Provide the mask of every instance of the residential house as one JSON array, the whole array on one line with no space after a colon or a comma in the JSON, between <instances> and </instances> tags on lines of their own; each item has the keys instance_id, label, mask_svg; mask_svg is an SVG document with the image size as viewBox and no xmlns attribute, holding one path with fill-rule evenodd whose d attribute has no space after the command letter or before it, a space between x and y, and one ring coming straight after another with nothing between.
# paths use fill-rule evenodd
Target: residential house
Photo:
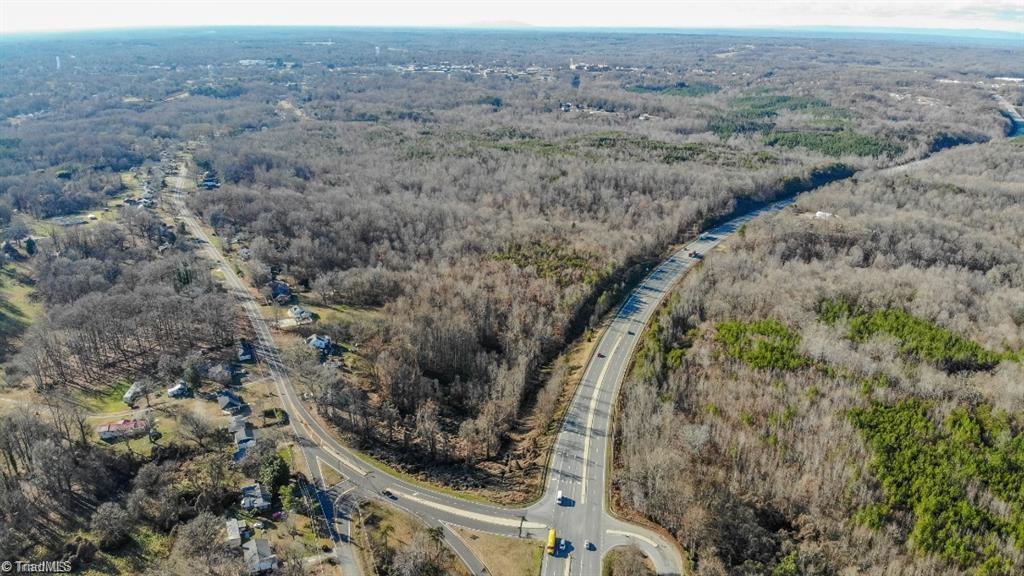
<instances>
[{"instance_id":1,"label":"residential house","mask_svg":"<svg viewBox=\"0 0 1024 576\"><path fill-rule=\"evenodd\" d=\"M186 397L190 395L190 390L186 383L183 380L179 380L177 384L167 390L167 395L172 398L182 398Z\"/></svg>"},{"instance_id":2,"label":"residential house","mask_svg":"<svg viewBox=\"0 0 1024 576\"><path fill-rule=\"evenodd\" d=\"M149 430L149 424L146 420L136 419L126 419L101 425L95 429L101 440L111 442L122 439L137 437L146 434Z\"/></svg>"},{"instance_id":3,"label":"residential house","mask_svg":"<svg viewBox=\"0 0 1024 576\"><path fill-rule=\"evenodd\" d=\"M241 415L235 415L230 418L228 428L227 426L228 431L232 434L243 427L248 424L247 420L247 416Z\"/></svg>"},{"instance_id":4,"label":"residential house","mask_svg":"<svg viewBox=\"0 0 1024 576\"><path fill-rule=\"evenodd\" d=\"M271 571L277 568L277 559L275 554L273 554L269 541L264 539L257 539L249 541L242 545L243 551L243 557L248 570L249 574L259 574Z\"/></svg>"},{"instance_id":5,"label":"residential house","mask_svg":"<svg viewBox=\"0 0 1024 576\"><path fill-rule=\"evenodd\" d=\"M216 172L210 171L208 171L203 174L202 186L206 189L209 190L220 187L220 182Z\"/></svg>"},{"instance_id":6,"label":"residential house","mask_svg":"<svg viewBox=\"0 0 1024 576\"><path fill-rule=\"evenodd\" d=\"M123 402L130 406L133 406L135 402L143 393L144 385L140 382L134 382L125 393L123 396Z\"/></svg>"},{"instance_id":7,"label":"residential house","mask_svg":"<svg viewBox=\"0 0 1024 576\"><path fill-rule=\"evenodd\" d=\"M232 518L226 521L226 542L229 546L236 547L241 546L243 536L245 536L248 531L248 527L244 521Z\"/></svg>"},{"instance_id":8,"label":"residential house","mask_svg":"<svg viewBox=\"0 0 1024 576\"><path fill-rule=\"evenodd\" d=\"M294 305L289 308L288 314L298 323L307 323L313 321L312 313L298 305Z\"/></svg>"},{"instance_id":9,"label":"residential house","mask_svg":"<svg viewBox=\"0 0 1024 576\"><path fill-rule=\"evenodd\" d=\"M328 335L320 335L314 334L306 338L306 344L310 347L319 351L325 357L331 354L333 347L331 339Z\"/></svg>"},{"instance_id":10,"label":"residential house","mask_svg":"<svg viewBox=\"0 0 1024 576\"><path fill-rule=\"evenodd\" d=\"M237 352L237 357L239 362L252 362L255 358L254 348L252 344L244 338L239 341Z\"/></svg>"},{"instance_id":11,"label":"residential house","mask_svg":"<svg viewBox=\"0 0 1024 576\"><path fill-rule=\"evenodd\" d=\"M243 422L239 425L232 424L231 428L235 428L230 432L232 432L236 446L245 447L251 444L255 439L252 427L247 422Z\"/></svg>"},{"instance_id":12,"label":"residential house","mask_svg":"<svg viewBox=\"0 0 1024 576\"><path fill-rule=\"evenodd\" d=\"M4 241L2 245L2 251L5 256L12 260L16 261L24 259L22 255L14 245L9 241Z\"/></svg>"},{"instance_id":13,"label":"residential house","mask_svg":"<svg viewBox=\"0 0 1024 576\"><path fill-rule=\"evenodd\" d=\"M236 395L228 391L222 391L217 393L217 400L219 408L224 412L228 414L236 414L242 410L245 405L243 401Z\"/></svg>"},{"instance_id":14,"label":"residential house","mask_svg":"<svg viewBox=\"0 0 1024 576\"><path fill-rule=\"evenodd\" d=\"M274 302L283 305L292 300L292 291L290 286L285 282L278 280L273 280L267 284L271 292L270 297Z\"/></svg>"},{"instance_id":15,"label":"residential house","mask_svg":"<svg viewBox=\"0 0 1024 576\"><path fill-rule=\"evenodd\" d=\"M236 415L231 418L228 428L229 433L233 436L237 449L233 455L233 460L237 462L241 461L245 456L248 448L252 446L255 440L255 435L245 416L240 415Z\"/></svg>"},{"instance_id":16,"label":"residential house","mask_svg":"<svg viewBox=\"0 0 1024 576\"><path fill-rule=\"evenodd\" d=\"M259 482L254 484L245 486L242 489L241 508L248 511L262 511L270 508L272 496L261 488Z\"/></svg>"}]
</instances>

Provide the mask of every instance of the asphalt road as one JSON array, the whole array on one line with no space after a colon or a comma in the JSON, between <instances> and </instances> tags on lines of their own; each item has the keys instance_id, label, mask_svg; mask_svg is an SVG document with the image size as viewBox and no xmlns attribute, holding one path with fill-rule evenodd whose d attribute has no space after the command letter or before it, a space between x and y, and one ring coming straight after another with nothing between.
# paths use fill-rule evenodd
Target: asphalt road
<instances>
[{"instance_id":1,"label":"asphalt road","mask_svg":"<svg viewBox=\"0 0 1024 576\"><path fill-rule=\"evenodd\" d=\"M1002 96L998 94L994 94L993 96L999 104L1013 124L1013 128L1011 132L1008 136L1013 137L1024 135L1024 116L1007 100Z\"/></svg>"},{"instance_id":2,"label":"asphalt road","mask_svg":"<svg viewBox=\"0 0 1024 576\"><path fill-rule=\"evenodd\" d=\"M550 522L556 529L563 547L554 556L545 556L543 575L555 576L599 574L602 556L616 546L634 544L652 560L659 574L680 574L683 561L678 547L657 533L619 520L610 514L606 496L609 451L611 446L612 413L634 349L639 345L647 323L672 288L699 260L688 256L691 251L706 254L735 232L745 223L764 214L780 210L794 201L785 199L712 228L683 247L653 270L628 296L604 334L586 370L580 387L566 416L554 450L554 457L545 496L526 516L532 520ZM563 496L562 502L555 502L559 491ZM586 541L593 543L593 551L586 548Z\"/></svg>"},{"instance_id":3,"label":"asphalt road","mask_svg":"<svg viewBox=\"0 0 1024 576\"><path fill-rule=\"evenodd\" d=\"M717 226L658 265L626 299L602 337L563 422L557 441L544 496L534 505L518 510L473 502L404 481L369 464L334 438L305 407L290 379L270 329L255 298L186 207L179 186L175 200L179 215L191 234L202 242L203 253L223 271L226 288L239 300L254 330L257 359L266 366L284 408L289 413L291 430L310 464L309 477L315 481L327 528L335 544L334 554L346 576L361 573L351 542L351 525L359 502L369 499L386 499L432 526L444 526L447 543L474 574L487 574L485 566L450 528L454 525L512 537L546 539L550 526L556 528L561 544L556 556L544 556L543 575L599 575L602 556L616 546L634 544L649 556L660 574L680 574L683 561L678 547L655 532L617 519L610 515L606 500L607 466L613 406L633 352L641 337L645 325L675 283L698 262L687 255L692 249L706 254L750 219L787 206L792 200L782 201ZM322 467L334 468L346 480L327 487ZM586 540L593 542L594 550L584 549ZM188 177L187 168L181 167L180 177ZM559 491L564 499L556 502Z\"/></svg>"},{"instance_id":4,"label":"asphalt road","mask_svg":"<svg viewBox=\"0 0 1024 576\"><path fill-rule=\"evenodd\" d=\"M382 491L389 489L394 496L387 500L431 525L444 527L447 542L474 574L487 574L484 566L449 527L455 525L515 537L543 538L547 526L526 522L524 512L469 502L455 497L430 491L391 476L365 462L335 439L305 407L291 382L269 326L261 313L258 303L221 252L213 244L198 220L187 208L179 184L174 200L179 216L191 235L202 243L201 250L224 274L226 288L241 304L253 328L255 349L258 361L265 365L283 407L289 414L289 425L295 441L302 449L310 468L309 475L317 484L319 490L317 495L324 512L325 522L335 544L334 553L346 576L363 573L358 564L350 540L353 503L372 498L383 499ZM326 486L321 466L329 466L345 477L341 486ZM178 176L183 179L188 177L187 167L181 166Z\"/></svg>"},{"instance_id":5,"label":"asphalt road","mask_svg":"<svg viewBox=\"0 0 1024 576\"><path fill-rule=\"evenodd\" d=\"M545 540L550 526L556 528L561 544L555 556L544 555L543 574L549 576L600 574L601 558L616 546L634 544L650 557L659 574L681 574L683 560L678 547L654 531L614 518L609 511L606 494L612 410L634 349L639 343L646 324L673 286L699 261L688 256L692 250L705 255L747 222L790 205L794 199L782 200L714 227L661 263L631 292L604 333L566 415L556 443L543 497L533 505L519 510L478 503L409 483L369 464L334 438L305 407L290 379L270 329L253 296L186 206L179 186L174 199L180 216L191 234L204 243L203 251L223 272L227 289L240 301L254 330L257 359L266 366L284 409L289 413L292 432L310 464L309 477L315 481L327 528L335 543L334 554L346 576L369 572L357 563L350 535L358 504L369 499L386 499L432 526L444 526L447 543L474 574L488 574L483 564L450 528L455 525L507 536ZM322 470L326 465L344 476L344 481L327 487ZM1016 123L1020 116L1003 98L998 100L1013 114ZM926 159L883 171L901 170ZM187 178L187 167L181 166L180 177ZM593 543L593 550L585 549L587 540Z\"/></svg>"}]
</instances>

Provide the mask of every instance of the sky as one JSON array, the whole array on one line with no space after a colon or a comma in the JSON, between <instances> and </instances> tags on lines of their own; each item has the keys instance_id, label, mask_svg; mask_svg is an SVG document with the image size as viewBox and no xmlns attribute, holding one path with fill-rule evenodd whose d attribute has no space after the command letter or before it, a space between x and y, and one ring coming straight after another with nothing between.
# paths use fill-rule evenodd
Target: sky
<instances>
[{"instance_id":1,"label":"sky","mask_svg":"<svg viewBox=\"0 0 1024 576\"><path fill-rule=\"evenodd\" d=\"M0 0L0 34L48 31L195 26L236 25L414 26L419 27L503 26L652 28L765 28L830 26L884 28L973 29L1024 33L1024 0L872 0L850 1L824 0L811 1L781 0L639 0L635 1L575 0L467 0L431 2L387 0L365 1L327 0L164 0L64 1L49 0Z\"/></svg>"}]
</instances>

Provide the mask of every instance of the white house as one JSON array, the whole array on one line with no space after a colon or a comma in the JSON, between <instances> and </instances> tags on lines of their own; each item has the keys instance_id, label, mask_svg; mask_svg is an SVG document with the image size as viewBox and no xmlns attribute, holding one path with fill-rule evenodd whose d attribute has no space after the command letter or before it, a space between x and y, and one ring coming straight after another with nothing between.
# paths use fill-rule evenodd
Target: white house
<instances>
[{"instance_id":1,"label":"white house","mask_svg":"<svg viewBox=\"0 0 1024 576\"><path fill-rule=\"evenodd\" d=\"M186 383L182 380L172 387L167 390L167 396L174 398L182 398L188 396L189 392L189 389Z\"/></svg>"},{"instance_id":2,"label":"white house","mask_svg":"<svg viewBox=\"0 0 1024 576\"><path fill-rule=\"evenodd\" d=\"M134 382L125 393L123 396L123 401L130 406L132 406L137 398L137 397L141 395L143 391L143 384L140 382Z\"/></svg>"},{"instance_id":3,"label":"white house","mask_svg":"<svg viewBox=\"0 0 1024 576\"><path fill-rule=\"evenodd\" d=\"M294 305L289 308L289 315L298 323L310 322L313 320L312 315L309 311L297 305Z\"/></svg>"},{"instance_id":4,"label":"white house","mask_svg":"<svg viewBox=\"0 0 1024 576\"><path fill-rule=\"evenodd\" d=\"M241 546L243 533L247 532L247 527L245 522L237 519L231 518L226 521L226 528L227 534L226 539L226 543L230 546L234 547Z\"/></svg>"},{"instance_id":5,"label":"white house","mask_svg":"<svg viewBox=\"0 0 1024 576\"><path fill-rule=\"evenodd\" d=\"M257 574L274 570L277 566L277 560L276 555L272 553L269 541L264 539L257 539L249 541L242 545L243 551L243 557L247 567L249 574Z\"/></svg>"},{"instance_id":6,"label":"white house","mask_svg":"<svg viewBox=\"0 0 1024 576\"><path fill-rule=\"evenodd\" d=\"M327 335L322 335L314 334L306 338L306 344L310 347L319 351L322 355L326 356L330 354L332 350L332 343L331 338Z\"/></svg>"}]
</instances>

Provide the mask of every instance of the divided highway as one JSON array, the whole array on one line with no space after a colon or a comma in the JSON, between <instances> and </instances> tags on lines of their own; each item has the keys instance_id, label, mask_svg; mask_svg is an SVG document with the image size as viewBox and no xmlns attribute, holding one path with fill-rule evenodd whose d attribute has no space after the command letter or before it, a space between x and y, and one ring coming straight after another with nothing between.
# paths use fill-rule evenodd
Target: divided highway
<instances>
[{"instance_id":1,"label":"divided highway","mask_svg":"<svg viewBox=\"0 0 1024 576\"><path fill-rule=\"evenodd\" d=\"M672 288L699 260L688 254L706 254L739 229L744 223L792 204L794 198L776 202L713 227L662 262L627 297L600 340L566 414L553 451L553 456L542 499L527 508L513 509L473 502L410 483L370 464L336 440L306 408L294 386L256 300L186 206L180 183L186 181L189 169L182 163L173 200L180 218L190 233L204 244L202 251L224 274L226 287L240 302L253 328L258 360L265 365L282 404L290 416L290 427L306 458L335 548L334 553L345 576L370 572L358 564L351 541L351 524L359 503L368 499L386 499L432 526L443 526L447 542L474 574L489 574L482 563L452 529L452 525L508 536L546 540L550 528L556 529L560 543L554 555L545 555L542 570L545 576L599 575L603 556L615 546L633 544L649 556L659 574L681 574L683 562L679 547L657 532L617 519L609 511L606 491L614 405L631 359L649 320ZM1020 114L1002 98L995 97L1014 121L1014 136L1024 131ZM332 486L325 485L323 466L337 470L346 480ZM878 171L895 172L925 162L927 158Z\"/></svg>"},{"instance_id":2,"label":"divided highway","mask_svg":"<svg viewBox=\"0 0 1024 576\"><path fill-rule=\"evenodd\" d=\"M179 184L188 177L187 166L182 165L173 201L180 219L201 244L204 254L222 270L228 290L239 300L253 329L258 360L265 365L282 404L290 416L291 432L303 451L318 492L328 530L335 544L334 553L346 576L369 572L358 565L351 542L351 523L359 502L369 499L385 499L434 526L443 526L447 542L474 574L488 574L486 568L451 528L455 525L507 536L545 540L551 527L556 528L560 543L555 555L544 555L544 575L559 576L600 574L602 556L617 545L635 544L649 556L660 574L681 574L683 561L679 548L656 532L617 519L610 514L606 495L613 406L633 353L651 316L670 290L697 261L687 255L692 251L707 253L739 228L742 224L765 213L780 210L793 200L781 201L716 226L657 266L626 299L600 340L566 416L557 439L543 497L531 507L513 509L472 502L413 484L370 465L334 438L306 408L294 386L257 301L187 207ZM346 480L329 487L324 480L323 466L336 469Z\"/></svg>"},{"instance_id":3,"label":"divided highway","mask_svg":"<svg viewBox=\"0 0 1024 576\"><path fill-rule=\"evenodd\" d=\"M713 249L747 222L764 214L780 210L794 201L789 199L774 203L711 228L699 238L684 246L657 267L630 293L605 332L585 372L580 386L566 416L556 443L552 465L544 498L529 510L527 517L538 522L547 522L555 527L563 545L554 556L545 556L543 574L553 576L600 574L602 556L616 546L634 544L652 559L658 574L679 574L683 564L679 548L657 533L620 520L611 515L607 500L608 466L614 405L634 351L640 342L646 325L671 289L699 261L687 255L694 251L702 255ZM555 501L560 492L563 501ZM586 549L588 540L593 549Z\"/></svg>"}]
</instances>

